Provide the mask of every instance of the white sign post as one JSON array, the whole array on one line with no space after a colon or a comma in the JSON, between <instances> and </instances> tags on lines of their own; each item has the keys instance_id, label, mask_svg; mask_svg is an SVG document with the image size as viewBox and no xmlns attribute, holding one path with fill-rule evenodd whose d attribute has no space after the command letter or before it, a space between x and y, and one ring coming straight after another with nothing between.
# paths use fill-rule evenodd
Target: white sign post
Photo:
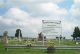
<instances>
[{"instance_id":1,"label":"white sign post","mask_svg":"<svg viewBox=\"0 0 80 54\"><path fill-rule=\"evenodd\" d=\"M58 20L42 20L42 31L44 36L46 36L48 38L52 39L56 37L60 37L62 35L62 26L61 26L61 21L58 21ZM60 38L59 38L59 44L60 44ZM44 43L44 40L43 40L43 43ZM43 39L44 39L44 38Z\"/></svg>"}]
</instances>

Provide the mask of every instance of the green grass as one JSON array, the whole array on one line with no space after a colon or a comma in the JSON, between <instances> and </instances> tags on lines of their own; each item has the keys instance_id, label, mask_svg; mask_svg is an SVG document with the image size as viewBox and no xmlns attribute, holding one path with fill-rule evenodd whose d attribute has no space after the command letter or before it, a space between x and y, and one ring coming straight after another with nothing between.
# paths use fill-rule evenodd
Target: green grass
<instances>
[{"instance_id":1,"label":"green grass","mask_svg":"<svg viewBox=\"0 0 80 54\"><path fill-rule=\"evenodd\" d=\"M17 48L19 49L8 49L8 51L5 51L5 50L2 43L0 41L0 54L47 54L46 51L47 50L35 49L25 49L19 48L21 49ZM55 53L51 53L54 54L80 54L80 50L55 50Z\"/></svg>"},{"instance_id":2,"label":"green grass","mask_svg":"<svg viewBox=\"0 0 80 54\"><path fill-rule=\"evenodd\" d=\"M69 46L76 46L76 45L75 41L69 40L63 40L63 43L62 44Z\"/></svg>"},{"instance_id":3,"label":"green grass","mask_svg":"<svg viewBox=\"0 0 80 54\"><path fill-rule=\"evenodd\" d=\"M75 41L69 40L61 40L60 43L61 46L76 46ZM27 45L28 44L28 40L26 41L22 40L20 43L18 40L9 40L9 44L14 45L18 44L23 45ZM58 46L59 44L59 40L52 39L54 40L47 40L49 41L44 43L46 44L44 45L49 45L49 43L47 42L54 42L55 46ZM44 42L34 41L30 41L29 39L30 43L32 43L32 45L42 45L43 43ZM77 45L80 46L80 44Z\"/></svg>"}]
</instances>

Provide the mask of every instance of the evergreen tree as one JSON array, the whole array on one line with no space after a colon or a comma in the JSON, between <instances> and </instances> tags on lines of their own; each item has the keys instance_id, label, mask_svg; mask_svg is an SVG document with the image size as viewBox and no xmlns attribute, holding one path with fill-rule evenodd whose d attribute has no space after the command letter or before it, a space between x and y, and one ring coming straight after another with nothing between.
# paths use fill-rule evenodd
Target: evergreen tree
<instances>
[{"instance_id":1,"label":"evergreen tree","mask_svg":"<svg viewBox=\"0 0 80 54\"><path fill-rule=\"evenodd\" d=\"M80 31L78 27L75 27L72 37L73 37L73 41L74 40L78 37L80 37Z\"/></svg>"}]
</instances>

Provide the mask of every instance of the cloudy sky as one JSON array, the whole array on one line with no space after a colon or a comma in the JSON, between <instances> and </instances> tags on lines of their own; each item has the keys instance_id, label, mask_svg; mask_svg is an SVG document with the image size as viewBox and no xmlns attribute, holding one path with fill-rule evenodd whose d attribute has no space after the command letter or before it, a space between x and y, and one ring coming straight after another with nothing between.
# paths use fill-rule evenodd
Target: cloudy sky
<instances>
[{"instance_id":1,"label":"cloudy sky","mask_svg":"<svg viewBox=\"0 0 80 54\"><path fill-rule=\"evenodd\" d=\"M19 28L22 30L23 36L32 37L37 37L37 35L41 30L41 24L42 26L41 20L46 20L44 19L49 20L58 20L62 21L62 33L63 33L62 35L68 38L71 38L72 33L75 26L79 26L80 28L80 20L79 22L80 18L79 19L80 15L80 0L0 0L0 35L2 35L4 31L8 31L9 35L10 36L14 36L15 34L16 29Z\"/></svg>"}]
</instances>

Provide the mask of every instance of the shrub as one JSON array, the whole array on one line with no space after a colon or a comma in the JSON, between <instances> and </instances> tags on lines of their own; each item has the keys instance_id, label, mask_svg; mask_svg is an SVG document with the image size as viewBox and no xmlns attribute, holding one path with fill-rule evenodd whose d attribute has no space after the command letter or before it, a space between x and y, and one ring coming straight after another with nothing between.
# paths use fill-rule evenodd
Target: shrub
<instances>
[{"instance_id":1,"label":"shrub","mask_svg":"<svg viewBox=\"0 0 80 54\"><path fill-rule=\"evenodd\" d=\"M55 52L54 43L55 42L49 42L49 44L47 48L47 53L54 53Z\"/></svg>"},{"instance_id":2,"label":"shrub","mask_svg":"<svg viewBox=\"0 0 80 54\"><path fill-rule=\"evenodd\" d=\"M55 51L55 50L54 46L49 46L47 49L47 53L54 53Z\"/></svg>"}]
</instances>

